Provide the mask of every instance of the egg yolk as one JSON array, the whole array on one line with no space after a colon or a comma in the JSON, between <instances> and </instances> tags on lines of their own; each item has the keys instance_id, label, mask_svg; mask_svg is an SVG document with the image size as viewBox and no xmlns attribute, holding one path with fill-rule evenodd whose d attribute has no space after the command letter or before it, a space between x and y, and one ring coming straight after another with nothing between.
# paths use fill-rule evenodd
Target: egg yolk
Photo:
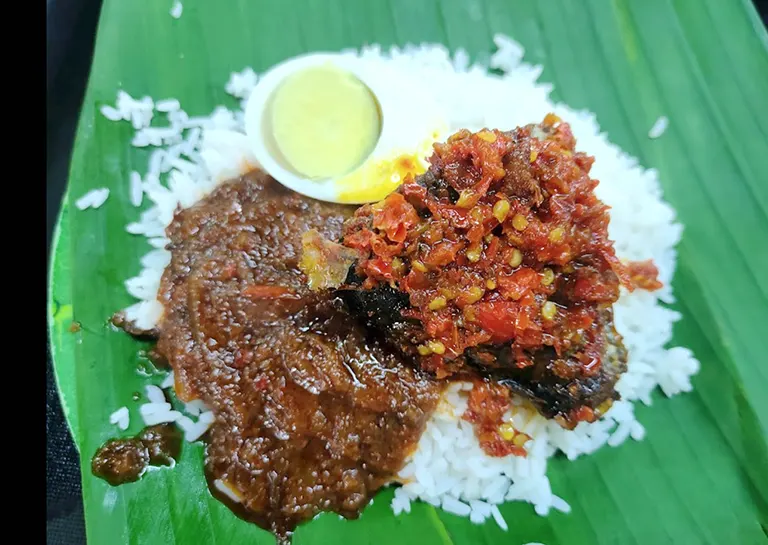
<instances>
[{"instance_id":1,"label":"egg yolk","mask_svg":"<svg viewBox=\"0 0 768 545\"><path fill-rule=\"evenodd\" d=\"M381 117L379 105L368 87L355 76L330 64L326 64L302 70L288 77L277 89L272 97L269 117L272 140L283 158L291 169L306 177L319 179L347 174L360 165L373 150L381 132Z\"/></svg>"},{"instance_id":2,"label":"egg yolk","mask_svg":"<svg viewBox=\"0 0 768 545\"><path fill-rule=\"evenodd\" d=\"M336 202L347 204L359 204L379 201L398 187L408 175L421 175L427 168L419 153L397 155L392 158L368 162L352 173L336 182L337 194Z\"/></svg>"}]
</instances>

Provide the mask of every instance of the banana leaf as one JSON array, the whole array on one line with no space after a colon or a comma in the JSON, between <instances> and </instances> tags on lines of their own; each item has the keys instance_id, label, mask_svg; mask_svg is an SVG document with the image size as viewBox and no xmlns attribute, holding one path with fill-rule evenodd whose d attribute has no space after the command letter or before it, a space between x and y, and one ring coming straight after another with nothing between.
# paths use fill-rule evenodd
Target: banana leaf
<instances>
[{"instance_id":1,"label":"banana leaf","mask_svg":"<svg viewBox=\"0 0 768 545\"><path fill-rule=\"evenodd\" d=\"M270 534L239 519L209 494L202 472L203 447L187 445L176 468L148 473L140 482L113 488L90 474L90 460L96 449L116 431L106 423L112 410L131 403L144 384L161 380L143 353L147 347L107 324L111 313L132 303L122 282L139 271L139 258L149 249L144 239L127 234L123 227L137 215L128 198L128 174L145 166L148 152L130 147L130 125L110 123L99 114L101 104L113 104L117 88L124 87L134 96L177 97L191 115L207 115L217 104L235 105L222 88L231 72L250 65L258 72L301 52L428 41L467 49L475 60L493 50L492 35L505 32L525 46L525 61L545 66L541 80L554 83L553 98L593 112L611 140L659 172L666 199L674 205L685 228L673 285L682 319L675 327L674 344L690 347L702 364L692 393L669 399L657 394L651 407L639 406L636 414L649 433L643 442L629 442L572 462L557 458L549 463L553 489L573 505L572 513L538 517L529 504L512 503L500 509L511 527L506 533L492 523L480 526L421 503L397 518L390 511L391 491L382 491L356 522L328 513L297 529L295 543L504 544L748 544L768 543L768 176L768 35L749 0L292 0L184 0L181 19L170 17L171 0L104 0L94 58L78 129L67 192L62 204L49 283L49 331L62 403L82 459L83 491L88 540L92 545L157 544L273 543ZM71 202L94 187L110 187L112 196L102 208L82 213ZM650 140L646 133L661 114L670 118L669 128L662 138ZM140 429L137 414L127 434Z\"/></svg>"}]
</instances>

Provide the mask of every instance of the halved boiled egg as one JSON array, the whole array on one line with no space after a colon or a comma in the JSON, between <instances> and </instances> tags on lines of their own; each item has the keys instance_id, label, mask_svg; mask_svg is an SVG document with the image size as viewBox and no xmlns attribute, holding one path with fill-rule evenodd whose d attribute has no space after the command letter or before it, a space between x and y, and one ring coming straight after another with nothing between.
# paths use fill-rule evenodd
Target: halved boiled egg
<instances>
[{"instance_id":1,"label":"halved boiled egg","mask_svg":"<svg viewBox=\"0 0 768 545\"><path fill-rule=\"evenodd\" d=\"M420 174L426 170L433 143L446 136L447 124L437 102L424 87L403 77L395 68L383 61L364 60L344 54L321 53L297 57L277 65L262 77L249 98L245 111L245 129L253 154L263 168L280 183L297 192L324 201L354 204L378 201L398 187L408 174Z\"/></svg>"}]
</instances>

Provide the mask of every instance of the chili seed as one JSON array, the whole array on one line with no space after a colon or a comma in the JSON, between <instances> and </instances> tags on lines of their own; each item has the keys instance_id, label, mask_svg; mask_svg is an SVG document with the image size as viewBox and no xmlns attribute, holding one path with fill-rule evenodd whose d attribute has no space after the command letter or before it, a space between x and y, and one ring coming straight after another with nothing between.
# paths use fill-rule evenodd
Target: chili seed
<instances>
[{"instance_id":1,"label":"chili seed","mask_svg":"<svg viewBox=\"0 0 768 545\"><path fill-rule=\"evenodd\" d=\"M528 225L528 221L525 216L521 214L517 214L513 217L512 224L516 230L521 231L525 230Z\"/></svg>"},{"instance_id":2,"label":"chili seed","mask_svg":"<svg viewBox=\"0 0 768 545\"><path fill-rule=\"evenodd\" d=\"M511 422L503 423L499 428L499 433L505 441L512 441L515 437L517 432L514 426Z\"/></svg>"},{"instance_id":3,"label":"chili seed","mask_svg":"<svg viewBox=\"0 0 768 545\"><path fill-rule=\"evenodd\" d=\"M557 227L551 231L548 236L548 239L552 242L560 242L563 238L564 233L564 229L561 227Z\"/></svg>"},{"instance_id":4,"label":"chili seed","mask_svg":"<svg viewBox=\"0 0 768 545\"><path fill-rule=\"evenodd\" d=\"M471 206L471 202L474 196L474 192L471 190L463 190L460 194L459 198L456 203L456 206L460 208L468 208Z\"/></svg>"},{"instance_id":5,"label":"chili seed","mask_svg":"<svg viewBox=\"0 0 768 545\"><path fill-rule=\"evenodd\" d=\"M471 304L476 302L482 298L484 294L484 291L481 287L474 286L468 289L466 300L467 299L467 304Z\"/></svg>"},{"instance_id":6,"label":"chili seed","mask_svg":"<svg viewBox=\"0 0 768 545\"><path fill-rule=\"evenodd\" d=\"M495 218L501 223L505 220L509 212L510 208L510 203L505 199L503 199L498 201L494 204L492 212Z\"/></svg>"},{"instance_id":7,"label":"chili seed","mask_svg":"<svg viewBox=\"0 0 768 545\"><path fill-rule=\"evenodd\" d=\"M442 296L439 296L430 301L428 308L431 310L438 310L443 308L446 306L447 302L446 298Z\"/></svg>"},{"instance_id":8,"label":"chili seed","mask_svg":"<svg viewBox=\"0 0 768 545\"><path fill-rule=\"evenodd\" d=\"M544 319L548 320L552 320L555 316L557 312L557 308L555 304L550 301L546 301L542 306L541 314Z\"/></svg>"},{"instance_id":9,"label":"chili seed","mask_svg":"<svg viewBox=\"0 0 768 545\"><path fill-rule=\"evenodd\" d=\"M543 286L548 286L552 284L554 280L554 273L551 268L546 268L542 270L542 279L541 281Z\"/></svg>"},{"instance_id":10,"label":"chili seed","mask_svg":"<svg viewBox=\"0 0 768 545\"><path fill-rule=\"evenodd\" d=\"M428 348L435 354L441 355L445 353L445 347L443 343L439 341L429 341L427 344Z\"/></svg>"},{"instance_id":11,"label":"chili seed","mask_svg":"<svg viewBox=\"0 0 768 545\"><path fill-rule=\"evenodd\" d=\"M479 261L482 254L482 247L479 245L477 245L467 249L466 254L467 259L472 263L475 263Z\"/></svg>"},{"instance_id":12,"label":"chili seed","mask_svg":"<svg viewBox=\"0 0 768 545\"><path fill-rule=\"evenodd\" d=\"M423 345L419 345L417 348L418 352L421 356L426 356L432 353L432 350L427 346Z\"/></svg>"},{"instance_id":13,"label":"chili seed","mask_svg":"<svg viewBox=\"0 0 768 545\"><path fill-rule=\"evenodd\" d=\"M509 265L514 268L519 267L522 262L522 257L523 259L522 252L518 249L514 249L514 250L511 257L509 261Z\"/></svg>"}]
</instances>

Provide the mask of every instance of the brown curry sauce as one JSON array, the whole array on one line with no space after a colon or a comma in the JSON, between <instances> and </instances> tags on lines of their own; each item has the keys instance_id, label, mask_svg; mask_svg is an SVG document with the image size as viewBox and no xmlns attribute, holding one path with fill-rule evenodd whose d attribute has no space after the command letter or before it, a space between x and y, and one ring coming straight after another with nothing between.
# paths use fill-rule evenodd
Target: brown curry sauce
<instances>
[{"instance_id":1,"label":"brown curry sauce","mask_svg":"<svg viewBox=\"0 0 768 545\"><path fill-rule=\"evenodd\" d=\"M295 526L322 511L334 511L348 518L356 518L379 488L391 482L415 446L439 396L440 386L421 371L415 370L352 322L338 299L309 292L297 267L303 232L316 228L328 236L338 236L351 208L314 201L287 190L261 172L254 172L221 186L199 204L178 213L168 229L172 259L163 276L160 293L165 310L155 351L174 368L176 394L183 401L201 399L216 412L216 420L207 434L205 471L213 493L241 516L275 533L280 539L289 537ZM212 484L219 479L240 499L235 503Z\"/></svg>"},{"instance_id":2,"label":"brown curry sauce","mask_svg":"<svg viewBox=\"0 0 768 545\"><path fill-rule=\"evenodd\" d=\"M94 475L105 480L114 486L137 481L150 466L173 466L180 455L182 437L181 432L172 424L160 424L145 428L134 437L109 440L97 451L92 460L91 468Z\"/></svg>"}]
</instances>

